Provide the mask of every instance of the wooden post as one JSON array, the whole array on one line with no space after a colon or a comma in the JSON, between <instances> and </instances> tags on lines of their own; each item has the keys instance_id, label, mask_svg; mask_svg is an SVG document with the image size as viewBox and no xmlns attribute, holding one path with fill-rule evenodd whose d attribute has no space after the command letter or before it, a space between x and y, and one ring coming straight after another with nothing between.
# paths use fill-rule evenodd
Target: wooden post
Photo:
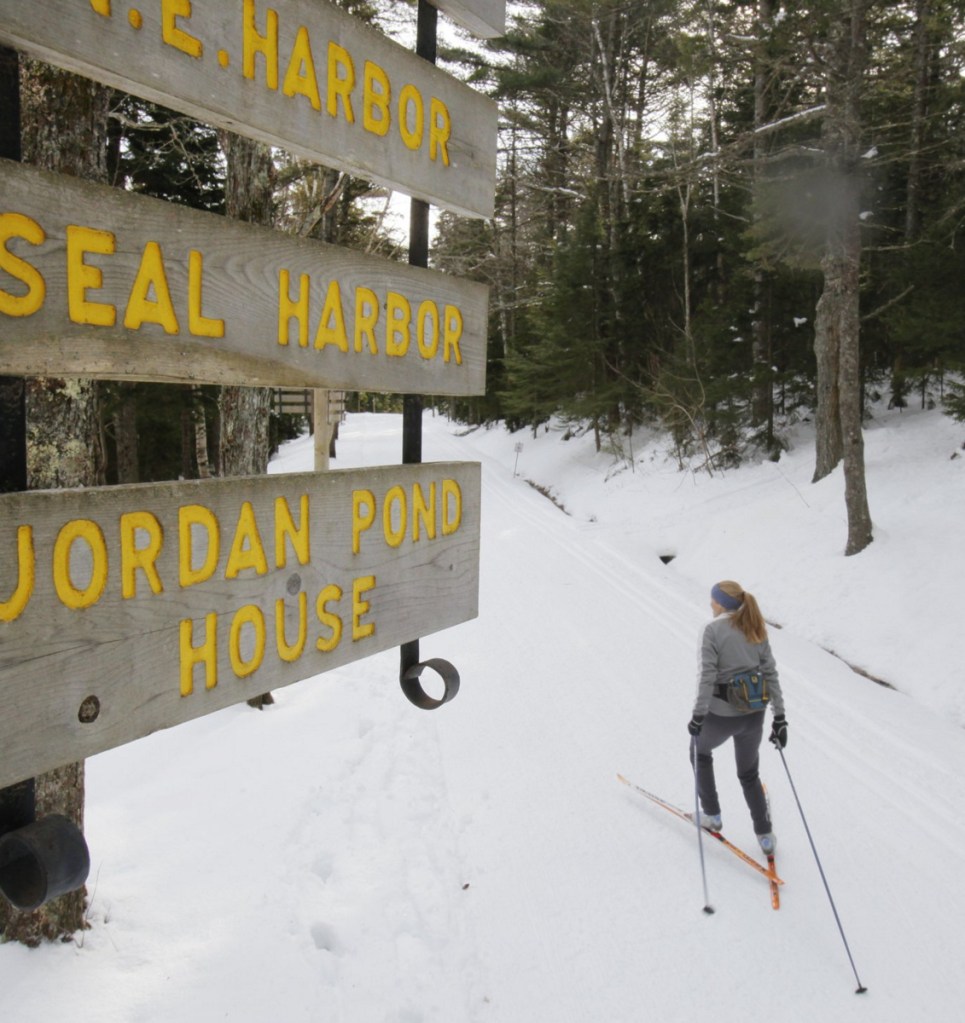
<instances>
[{"instance_id":1,"label":"wooden post","mask_svg":"<svg viewBox=\"0 0 965 1023\"><path fill-rule=\"evenodd\" d=\"M315 388L314 393L313 415L314 431L314 468L316 472L329 471L329 452L331 433L329 390Z\"/></svg>"},{"instance_id":2,"label":"wooden post","mask_svg":"<svg viewBox=\"0 0 965 1023\"><path fill-rule=\"evenodd\" d=\"M406 394L403 403L403 439L402 458L403 464L414 464L422 461L422 423L423 403L420 395ZM410 220L409 265L427 268L429 244L429 204L413 197L410 204ZM416 51L417 55L434 65L436 59L438 11L426 0L419 0ZM400 672L402 676L420 661L420 650L419 639L402 644L400 651Z\"/></svg>"},{"instance_id":3,"label":"wooden post","mask_svg":"<svg viewBox=\"0 0 965 1023\"><path fill-rule=\"evenodd\" d=\"M21 491L27 487L25 384L22 377L0 376L0 492ZM19 61L17 52L0 46L0 157L20 162L21 158L19 81Z\"/></svg>"},{"instance_id":4,"label":"wooden post","mask_svg":"<svg viewBox=\"0 0 965 1023\"><path fill-rule=\"evenodd\" d=\"M0 376L0 492L25 491L27 486L25 382L23 378ZM19 78L19 59L16 51L0 46L0 156L20 162L21 156ZM31 778L0 790L0 836L32 822L36 816L35 780Z\"/></svg>"}]
</instances>

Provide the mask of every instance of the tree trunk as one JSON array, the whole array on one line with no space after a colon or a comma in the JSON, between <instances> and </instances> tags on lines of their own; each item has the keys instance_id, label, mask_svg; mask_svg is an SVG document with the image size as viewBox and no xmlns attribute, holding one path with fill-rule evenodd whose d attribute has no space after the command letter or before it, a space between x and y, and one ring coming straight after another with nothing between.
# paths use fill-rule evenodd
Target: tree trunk
<instances>
[{"instance_id":1,"label":"tree trunk","mask_svg":"<svg viewBox=\"0 0 965 1023\"><path fill-rule=\"evenodd\" d=\"M268 388L249 388L232 386L223 388L219 400L220 426L220 471L223 476L262 474L266 472L269 458L269 416L272 391ZM226 157L226 212L229 217L270 227L273 220L274 172L269 146L223 131L220 136Z\"/></svg>"},{"instance_id":2,"label":"tree trunk","mask_svg":"<svg viewBox=\"0 0 965 1023\"><path fill-rule=\"evenodd\" d=\"M752 324L752 348L753 378L751 422L754 427L766 426L768 448L773 444L773 400L771 380L771 328L766 294L768 283L765 271L760 261L755 261L753 274L754 294L754 318ZM773 20L773 0L758 0L757 38L754 59L754 127L759 130L767 123L769 106L768 93L770 37ZM763 174L763 162L767 145L765 136L758 131L754 135L753 170L755 186L759 183Z\"/></svg>"},{"instance_id":3,"label":"tree trunk","mask_svg":"<svg viewBox=\"0 0 965 1023\"><path fill-rule=\"evenodd\" d=\"M249 388L226 385L219 396L220 430L220 459L221 473L225 476L256 475L266 473L269 457L269 418L271 403L271 390L267 388Z\"/></svg>"},{"instance_id":4,"label":"tree trunk","mask_svg":"<svg viewBox=\"0 0 965 1023\"><path fill-rule=\"evenodd\" d=\"M205 412L200 386L196 386L192 388L193 401L192 414L194 429L195 455L199 479L209 479L211 475L208 454L208 439Z\"/></svg>"},{"instance_id":5,"label":"tree trunk","mask_svg":"<svg viewBox=\"0 0 965 1023\"><path fill-rule=\"evenodd\" d=\"M862 399L860 357L860 343L859 276L861 247L859 222L855 208L855 216L845 238L845 300L841 310L840 385L839 389L845 484L845 496L848 524L848 534L845 555L858 553L870 544L873 537L871 517L867 498L862 425Z\"/></svg>"},{"instance_id":6,"label":"tree trunk","mask_svg":"<svg viewBox=\"0 0 965 1023\"><path fill-rule=\"evenodd\" d=\"M21 74L23 159L44 168L95 181L106 181L106 148L109 89L41 63L25 62ZM27 440L27 481L30 489L96 485L102 475L102 457L99 440L97 389L94 382L85 380L35 379L26 382ZM19 913L0 899L0 927L6 940L15 940L30 946L68 936L85 926L86 888L82 888L55 899L35 912ZM84 799L84 765L81 761L35 778L36 817L62 813L83 829Z\"/></svg>"},{"instance_id":7,"label":"tree trunk","mask_svg":"<svg viewBox=\"0 0 965 1023\"><path fill-rule=\"evenodd\" d=\"M910 244L916 240L920 227L920 198L922 163L927 102L930 38L928 23L933 14L931 0L915 0L915 14L912 115L906 193L905 228L905 241Z\"/></svg>"},{"instance_id":8,"label":"tree trunk","mask_svg":"<svg viewBox=\"0 0 965 1023\"><path fill-rule=\"evenodd\" d=\"M861 262L859 157L861 137L860 105L865 64L865 17L868 0L842 0L841 16L832 27L825 135L831 162L833 186L825 251L822 263L825 281L815 320L815 349L818 361L817 461L814 480L824 478L843 457L848 525L847 556L862 551L872 540L871 518L867 500L863 452L860 353L860 266ZM829 407L822 407L822 399L829 400Z\"/></svg>"},{"instance_id":9,"label":"tree trunk","mask_svg":"<svg viewBox=\"0 0 965 1023\"><path fill-rule=\"evenodd\" d=\"M184 406L180 411L180 436L181 464L180 477L185 480L198 478L195 462L195 422L193 413L190 407Z\"/></svg>"},{"instance_id":10,"label":"tree trunk","mask_svg":"<svg viewBox=\"0 0 965 1023\"><path fill-rule=\"evenodd\" d=\"M219 397L219 466L223 476L265 474L270 456L269 419L271 404L271 388L222 387ZM220 137L226 158L225 190L227 215L236 219L271 227L274 217L274 168L269 147L223 130ZM267 692L246 702L258 710L274 702L272 694Z\"/></svg>"},{"instance_id":11,"label":"tree trunk","mask_svg":"<svg viewBox=\"0 0 965 1023\"><path fill-rule=\"evenodd\" d=\"M115 441L117 482L121 484L132 484L140 481L138 449L136 385L121 383L118 386L118 405L113 417L114 441Z\"/></svg>"},{"instance_id":12,"label":"tree trunk","mask_svg":"<svg viewBox=\"0 0 965 1023\"><path fill-rule=\"evenodd\" d=\"M26 489L25 412L25 380L20 377L0 376L0 492L14 492ZM0 46L0 157L18 162L22 156L20 117L19 57L15 50Z\"/></svg>"},{"instance_id":13,"label":"tree trunk","mask_svg":"<svg viewBox=\"0 0 965 1023\"><path fill-rule=\"evenodd\" d=\"M828 250L822 260L824 287L816 306L814 348L816 359L816 406L815 411L816 463L812 483L827 477L840 462L843 456L839 391L840 377L841 325L838 314L843 301L844 284L840 258Z\"/></svg>"}]
</instances>

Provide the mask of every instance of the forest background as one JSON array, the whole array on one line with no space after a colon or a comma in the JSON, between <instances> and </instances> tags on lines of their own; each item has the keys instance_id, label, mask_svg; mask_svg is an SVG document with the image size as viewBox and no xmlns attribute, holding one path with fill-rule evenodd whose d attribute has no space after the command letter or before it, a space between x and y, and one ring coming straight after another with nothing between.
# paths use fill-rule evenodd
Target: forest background
<instances>
[{"instance_id":1,"label":"forest background","mask_svg":"<svg viewBox=\"0 0 965 1023\"><path fill-rule=\"evenodd\" d=\"M965 10L954 0L821 0L799 5L768 0L548 0L510 5L507 36L481 45L441 20L440 66L497 99L500 112L496 216L484 222L438 213L430 265L491 286L487 392L478 398L434 402L459 420L534 429L554 419L631 459L633 429L641 424L664 429L681 464L716 472L746 459L779 456L789 424L810 417L816 424L815 480L844 461L849 555L873 540L863 474L862 420L871 402L938 404L965 420L965 334L961 314L965 259ZM397 200L382 189L6 52L2 75L19 83L19 157L36 165L386 257L406 258L405 227L392 222ZM306 424L273 409L270 390L54 380L6 381L0 389L0 406L25 401L29 487L58 487L265 472L273 446ZM416 20L412 2L340 0L338 4L412 47ZM28 923L0 919L5 935L30 941L76 930L83 893L69 912L43 911ZM37 788L45 809L82 817L83 765ZM398 395L350 395L349 408L380 410L400 405Z\"/></svg>"}]
</instances>

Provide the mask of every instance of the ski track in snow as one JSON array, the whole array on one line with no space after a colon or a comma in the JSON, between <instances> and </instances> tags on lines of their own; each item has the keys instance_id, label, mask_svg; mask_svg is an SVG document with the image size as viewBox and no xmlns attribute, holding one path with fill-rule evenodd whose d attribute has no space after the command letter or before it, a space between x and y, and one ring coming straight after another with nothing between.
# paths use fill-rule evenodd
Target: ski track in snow
<instances>
[{"instance_id":1,"label":"ski track in snow","mask_svg":"<svg viewBox=\"0 0 965 1023\"><path fill-rule=\"evenodd\" d=\"M458 698L431 714L411 708L397 687L398 653L388 652L276 692L277 705L261 714L235 707L93 758L88 765L88 837L93 850L91 928L75 945L0 949L0 1013L18 1023L70 1017L75 1023L479 1023L690 1023L695 1019L900 1023L957 1018L961 998L952 982L963 904L960 852L965 845L965 756L961 730L905 695L876 686L786 627L771 631L792 722L787 757L867 994L859 996L780 758L768 744L761 751L779 839L782 909L772 911L766 882L715 842L704 847L713 916L704 915L696 832L616 781L617 772L687 809L694 805L687 736L700 627L709 618L706 589L589 520L566 515L514 473L487 438L426 417L425 458L483 463L480 618L421 640L422 657L446 657L463 676ZM338 467L398 462L400 418L360 416L343 426ZM753 853L752 831L727 748L717 759L727 838ZM310 469L311 440L288 446L271 471ZM786 484L763 471L746 490Z\"/></svg>"},{"instance_id":2,"label":"ski track in snow","mask_svg":"<svg viewBox=\"0 0 965 1023\"><path fill-rule=\"evenodd\" d=\"M813 995L798 1007L782 1003L777 1019L848 1019L873 1011L873 1018L902 1020L948 986L940 957L909 962L907 937L934 948L935 938L905 910L925 899L919 865L928 862L934 882L924 889L962 897L954 866L965 843L965 828L945 812L946 804L965 806L960 751L954 765L936 766L931 738L934 718L902 697L859 678L834 658L773 630L792 720L792 742L785 754L864 984L879 989L848 1004L849 965L780 758L766 745L761 763L776 803L780 872L794 881L784 890L782 911L772 914L761 882L723 850L706 849L712 902L717 891L718 912L710 922L688 918L700 895L694 840L672 821L614 789L614 769L686 806L686 731L692 688L676 700L662 696L671 680L694 675L703 597L671 589L662 563L632 563L621 550L611 549L505 470L484 458L484 538L501 529L504 544L512 531L499 519L505 513L528 538L560 548L532 561L566 571L541 582L571 626L560 632L559 674L534 663L534 677L546 691L549 732L563 739L533 780L532 801L545 824L532 875L547 902L539 919L553 918L553 894L567 889L593 893L571 926L584 940L556 936L561 961L573 962L581 949L594 948L594 998L588 1000L577 976L558 989L565 1019L630 1021L654 998L654 978L659 976L661 1018L693 1019L693 991L718 992L717 1007L736 999L743 1017L774 1012L780 990L793 989L800 972L815 974ZM755 846L727 751L718 755L718 773L729 837L751 851ZM519 565L519 583L501 579L497 599L511 619L526 621L526 553L497 561L502 568ZM589 833L596 845L601 871L588 878L568 873L566 850ZM604 893L613 896L615 912L640 898L640 921L628 947L626 932L609 928ZM880 856L896 864L889 897L861 880L867 864ZM618 660L640 664L639 676L613 678L608 668L606 636L633 649ZM873 982L859 953L862 947L880 948L882 933L890 934L891 963L878 962ZM517 990L506 1019L539 1018L540 1004ZM746 927L722 943L715 929L737 911ZM742 951L763 971L762 983L749 986L739 965ZM692 959L682 958L680 942L664 940L668 920L676 917ZM673 907L653 913L654 884L674 890ZM818 763L835 788L823 791L808 784ZM891 1002L894 987L915 992L910 1005ZM874 748L876 769L869 771L861 749ZM691 869L669 876L674 856ZM490 971L503 978L513 969L507 961ZM493 606L484 598L482 613L492 625ZM448 440L443 457L458 457ZM614 764L614 750L631 759ZM554 638L539 636L544 651ZM803 664L794 656L803 645Z\"/></svg>"}]
</instances>

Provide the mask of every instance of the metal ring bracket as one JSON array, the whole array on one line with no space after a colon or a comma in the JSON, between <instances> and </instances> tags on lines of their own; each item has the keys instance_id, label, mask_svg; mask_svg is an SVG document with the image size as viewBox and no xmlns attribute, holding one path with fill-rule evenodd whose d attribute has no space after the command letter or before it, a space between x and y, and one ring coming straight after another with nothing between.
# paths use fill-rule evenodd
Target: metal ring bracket
<instances>
[{"instance_id":1,"label":"metal ring bracket","mask_svg":"<svg viewBox=\"0 0 965 1023\"><path fill-rule=\"evenodd\" d=\"M458 693L460 681L459 673L449 661L439 658L433 658L413 665L402 674L400 681L405 696L417 707L428 710L435 709L452 700ZM423 670L428 667L432 669L443 679L444 693L441 698L435 698L426 693L419 681Z\"/></svg>"}]
</instances>

